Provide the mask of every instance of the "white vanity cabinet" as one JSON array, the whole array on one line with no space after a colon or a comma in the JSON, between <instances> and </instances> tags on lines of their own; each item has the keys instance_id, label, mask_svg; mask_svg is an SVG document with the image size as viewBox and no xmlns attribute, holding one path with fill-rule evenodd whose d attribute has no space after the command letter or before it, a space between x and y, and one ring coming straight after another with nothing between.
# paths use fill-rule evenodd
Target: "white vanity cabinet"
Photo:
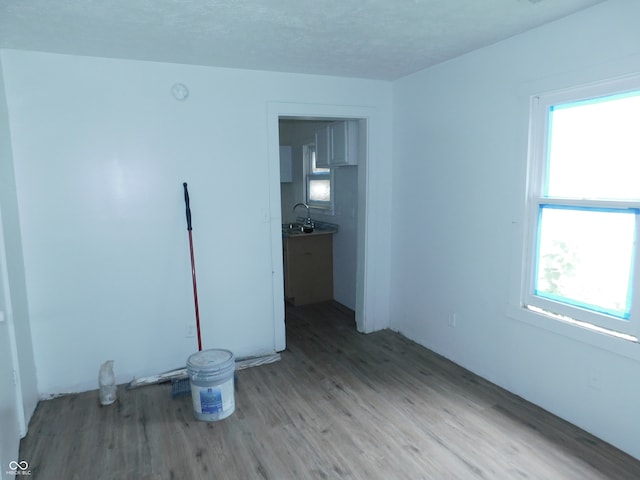
<instances>
[{"instance_id":1,"label":"white vanity cabinet","mask_svg":"<svg viewBox=\"0 0 640 480\"><path fill-rule=\"evenodd\" d=\"M316 131L316 167L329 168L353 165L357 165L358 149L358 120L336 121Z\"/></svg>"}]
</instances>

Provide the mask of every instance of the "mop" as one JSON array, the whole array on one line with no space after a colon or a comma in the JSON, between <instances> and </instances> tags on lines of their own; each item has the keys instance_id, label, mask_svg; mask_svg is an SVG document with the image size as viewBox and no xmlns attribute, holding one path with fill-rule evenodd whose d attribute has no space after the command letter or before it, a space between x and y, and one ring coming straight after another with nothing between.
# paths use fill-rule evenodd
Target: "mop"
<instances>
[{"instance_id":1,"label":"mop","mask_svg":"<svg viewBox=\"0 0 640 480\"><path fill-rule=\"evenodd\" d=\"M183 185L186 214L187 227L189 240L192 280L194 301L196 325L198 347L198 351L202 351L202 345L198 303L197 288L195 265L192 232L192 228L190 204L188 189L186 181ZM190 394L190 382L185 370L185 377L172 379L172 397L174 398L178 396Z\"/></svg>"},{"instance_id":2,"label":"mop","mask_svg":"<svg viewBox=\"0 0 640 480\"><path fill-rule=\"evenodd\" d=\"M172 397L174 398L191 393L190 382L186 368L181 368L148 377L133 380L128 384L127 389L136 388L142 386L167 382L172 381ZM186 218L189 241L193 291L198 345L198 351L202 351L202 346L196 278L190 205L187 183L184 181L183 186L186 211ZM237 358L235 362L235 369L236 371L251 367L272 363L280 360L280 353L269 354Z\"/></svg>"}]
</instances>

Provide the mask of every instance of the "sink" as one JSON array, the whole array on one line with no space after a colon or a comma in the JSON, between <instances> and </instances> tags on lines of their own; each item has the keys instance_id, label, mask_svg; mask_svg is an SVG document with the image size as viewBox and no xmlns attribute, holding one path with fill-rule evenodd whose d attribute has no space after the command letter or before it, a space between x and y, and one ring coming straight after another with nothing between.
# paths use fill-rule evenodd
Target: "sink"
<instances>
[{"instance_id":1,"label":"sink","mask_svg":"<svg viewBox=\"0 0 640 480\"><path fill-rule=\"evenodd\" d=\"M288 236L308 233L310 233L314 230L309 231L309 227L305 227L302 223L290 223L282 225L282 230L283 234L290 235Z\"/></svg>"},{"instance_id":2,"label":"sink","mask_svg":"<svg viewBox=\"0 0 640 480\"><path fill-rule=\"evenodd\" d=\"M298 217L296 222L284 224L282 224L282 234L286 236L290 236L305 235L310 233L327 234L334 234L338 232L339 226L336 224L314 220L313 223L313 230L304 232L305 221L302 217Z\"/></svg>"}]
</instances>

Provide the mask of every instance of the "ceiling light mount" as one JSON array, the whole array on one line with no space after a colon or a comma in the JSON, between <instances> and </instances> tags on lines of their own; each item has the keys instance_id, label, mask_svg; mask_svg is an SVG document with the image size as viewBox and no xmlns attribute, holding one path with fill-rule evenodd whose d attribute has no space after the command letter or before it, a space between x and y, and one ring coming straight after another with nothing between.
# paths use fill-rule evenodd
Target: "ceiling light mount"
<instances>
[{"instance_id":1,"label":"ceiling light mount","mask_svg":"<svg viewBox=\"0 0 640 480\"><path fill-rule=\"evenodd\" d=\"M188 90L187 86L181 83L175 83L171 88L171 92L174 98L179 101L183 101L186 100L189 94L189 90Z\"/></svg>"}]
</instances>

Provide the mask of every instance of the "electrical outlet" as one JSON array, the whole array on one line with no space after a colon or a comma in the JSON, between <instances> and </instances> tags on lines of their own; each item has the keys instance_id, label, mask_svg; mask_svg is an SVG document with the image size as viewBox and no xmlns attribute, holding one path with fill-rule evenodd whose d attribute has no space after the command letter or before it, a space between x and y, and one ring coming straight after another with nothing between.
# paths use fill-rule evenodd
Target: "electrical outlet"
<instances>
[{"instance_id":1,"label":"electrical outlet","mask_svg":"<svg viewBox=\"0 0 640 480\"><path fill-rule=\"evenodd\" d=\"M449 327L454 328L457 326L457 313L453 312L455 313L451 313L448 319L448 323Z\"/></svg>"},{"instance_id":2,"label":"electrical outlet","mask_svg":"<svg viewBox=\"0 0 640 480\"><path fill-rule=\"evenodd\" d=\"M190 323L189 324L185 324L185 337L190 338L195 337L196 331L196 326Z\"/></svg>"}]
</instances>

